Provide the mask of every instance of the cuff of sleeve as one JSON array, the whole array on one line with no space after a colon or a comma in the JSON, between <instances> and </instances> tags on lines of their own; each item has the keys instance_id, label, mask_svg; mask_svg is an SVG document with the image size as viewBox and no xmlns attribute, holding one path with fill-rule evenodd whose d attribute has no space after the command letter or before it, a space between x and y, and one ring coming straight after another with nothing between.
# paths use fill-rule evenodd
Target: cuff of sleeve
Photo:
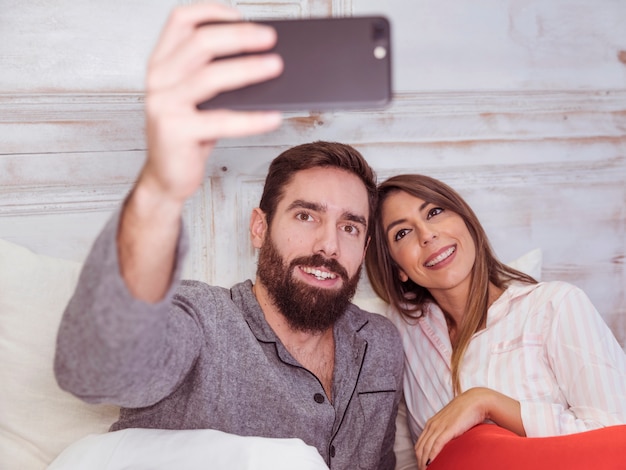
<instances>
[{"instance_id":1,"label":"cuff of sleeve","mask_svg":"<svg viewBox=\"0 0 626 470\"><path fill-rule=\"evenodd\" d=\"M520 408L522 421L527 437L542 437L559 435L560 432L554 418L555 409L555 405L547 403L526 401L520 401Z\"/></svg>"}]
</instances>

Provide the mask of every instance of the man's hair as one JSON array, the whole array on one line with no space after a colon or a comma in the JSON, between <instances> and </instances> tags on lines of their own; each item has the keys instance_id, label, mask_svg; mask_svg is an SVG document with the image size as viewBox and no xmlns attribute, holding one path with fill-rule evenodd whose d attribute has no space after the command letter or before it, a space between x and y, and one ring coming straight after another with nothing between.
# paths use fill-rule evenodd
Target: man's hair
<instances>
[{"instance_id":1,"label":"man's hair","mask_svg":"<svg viewBox=\"0 0 626 470\"><path fill-rule=\"evenodd\" d=\"M367 191L369 208L367 234L371 236L373 215L376 208L377 199L376 176L373 170L358 151L349 145L333 142L318 141L296 146L285 151L275 158L270 165L259 206L265 214L268 227L270 226L278 204L283 196L285 188L297 173L304 170L315 168L335 168L347 171L357 176L363 183Z\"/></svg>"}]
</instances>

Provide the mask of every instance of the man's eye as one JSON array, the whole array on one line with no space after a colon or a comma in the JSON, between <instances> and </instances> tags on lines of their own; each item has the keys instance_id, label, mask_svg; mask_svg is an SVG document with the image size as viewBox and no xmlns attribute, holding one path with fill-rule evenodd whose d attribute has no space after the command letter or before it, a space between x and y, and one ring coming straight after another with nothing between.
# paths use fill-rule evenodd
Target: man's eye
<instances>
[{"instance_id":1,"label":"man's eye","mask_svg":"<svg viewBox=\"0 0 626 470\"><path fill-rule=\"evenodd\" d=\"M313 220L313 218L310 214L303 212L296 214L296 219L303 221L309 221Z\"/></svg>"},{"instance_id":2,"label":"man's eye","mask_svg":"<svg viewBox=\"0 0 626 470\"><path fill-rule=\"evenodd\" d=\"M407 229L401 229L395 234L394 239L396 241L398 241L404 237L410 231Z\"/></svg>"},{"instance_id":3,"label":"man's eye","mask_svg":"<svg viewBox=\"0 0 626 470\"><path fill-rule=\"evenodd\" d=\"M344 231L350 234L357 235L361 232L357 226L348 224L343 227Z\"/></svg>"}]
</instances>

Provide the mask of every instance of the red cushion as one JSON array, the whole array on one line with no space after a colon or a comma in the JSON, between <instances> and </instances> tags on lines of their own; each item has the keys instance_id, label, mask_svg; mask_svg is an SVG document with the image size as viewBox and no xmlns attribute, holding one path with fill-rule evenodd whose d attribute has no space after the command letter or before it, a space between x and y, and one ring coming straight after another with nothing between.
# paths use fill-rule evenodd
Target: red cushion
<instances>
[{"instance_id":1,"label":"red cushion","mask_svg":"<svg viewBox=\"0 0 626 470\"><path fill-rule=\"evenodd\" d=\"M430 464L428 470L449 470L454 469L475 470L517 470L548 470L565 469L570 470L595 468L606 470L626 470L626 425L609 427L573 434L561 436L534 438L521 437L496 425L482 424L471 429L461 436L449 442L442 451Z\"/></svg>"}]
</instances>

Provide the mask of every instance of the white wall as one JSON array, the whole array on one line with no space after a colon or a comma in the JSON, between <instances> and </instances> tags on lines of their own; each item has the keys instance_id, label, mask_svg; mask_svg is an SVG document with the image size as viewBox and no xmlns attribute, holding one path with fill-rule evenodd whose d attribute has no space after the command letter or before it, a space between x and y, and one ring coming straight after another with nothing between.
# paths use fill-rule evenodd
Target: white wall
<instances>
[{"instance_id":1,"label":"white wall","mask_svg":"<svg viewBox=\"0 0 626 470\"><path fill-rule=\"evenodd\" d=\"M225 286L254 273L254 259L247 232L248 211L256 204L267 165L272 158L288 146L318 139L343 141L359 147L383 178L399 172L422 172L445 180L467 197L484 223L497 252L506 262L537 246L544 252L544 279L564 279L584 288L621 341L626 346L626 97L626 2L613 0L446 0L301 0L265 2L252 0L237 2L248 17L287 17L381 13L389 16L393 24L395 101L386 111L289 115L281 130L261 137L221 141L212 159L204 187L187 207L193 244L189 275ZM32 2L0 0L0 236L43 253L81 260L100 227L130 187L144 157L142 87L145 62L174 0L112 0L108 2L56 0Z\"/></svg>"}]
</instances>

